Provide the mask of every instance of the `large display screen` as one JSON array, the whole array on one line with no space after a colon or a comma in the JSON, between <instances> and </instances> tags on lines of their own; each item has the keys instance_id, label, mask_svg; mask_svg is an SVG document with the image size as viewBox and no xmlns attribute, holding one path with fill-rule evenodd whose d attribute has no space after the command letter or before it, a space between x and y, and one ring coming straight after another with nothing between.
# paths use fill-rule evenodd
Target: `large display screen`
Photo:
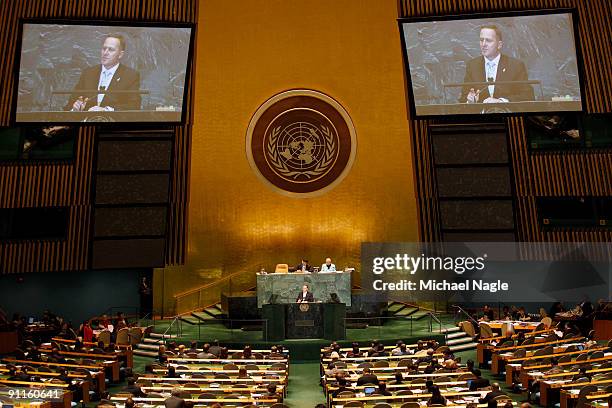
<instances>
[{"instance_id":1,"label":"large display screen","mask_svg":"<svg viewBox=\"0 0 612 408\"><path fill-rule=\"evenodd\" d=\"M574 25L574 12L566 10L545 10L515 13L406 19L400 19L399 23L406 66L411 107L416 116L503 114L511 113L581 111L583 107Z\"/></svg>"},{"instance_id":2,"label":"large display screen","mask_svg":"<svg viewBox=\"0 0 612 408\"><path fill-rule=\"evenodd\" d=\"M185 92L189 69L192 34L192 26L121 25L23 22L19 63L18 83L15 118L15 123L126 122L155 122L174 123L183 121Z\"/></svg>"}]
</instances>

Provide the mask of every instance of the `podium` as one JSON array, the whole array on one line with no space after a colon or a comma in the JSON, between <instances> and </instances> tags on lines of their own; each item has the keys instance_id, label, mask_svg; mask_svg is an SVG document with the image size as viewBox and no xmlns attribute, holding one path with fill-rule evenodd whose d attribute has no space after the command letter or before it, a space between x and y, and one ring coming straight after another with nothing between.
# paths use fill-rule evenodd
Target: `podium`
<instances>
[{"instance_id":1,"label":"podium","mask_svg":"<svg viewBox=\"0 0 612 408\"><path fill-rule=\"evenodd\" d=\"M295 303L291 304L269 304L263 305L262 316L268 322L265 326L264 335L266 341L275 341L289 339L309 339L322 338L330 340L340 340L345 338L345 327L346 305L341 303Z\"/></svg>"}]
</instances>

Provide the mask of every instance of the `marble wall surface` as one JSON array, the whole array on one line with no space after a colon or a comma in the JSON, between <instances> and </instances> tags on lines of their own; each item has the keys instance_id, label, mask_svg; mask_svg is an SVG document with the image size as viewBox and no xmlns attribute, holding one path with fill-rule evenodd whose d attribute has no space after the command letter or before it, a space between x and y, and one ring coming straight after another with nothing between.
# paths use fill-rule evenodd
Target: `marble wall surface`
<instances>
[{"instance_id":1,"label":"marble wall surface","mask_svg":"<svg viewBox=\"0 0 612 408\"><path fill-rule=\"evenodd\" d=\"M316 301L329 302L332 293L336 293L340 301L350 308L351 302L351 272L342 272L338 273L315 273L309 274L299 273L277 274L257 274L257 304L260 309L263 304L269 303L271 295L277 295L276 303L294 303L304 284L308 284L311 292L312 292Z\"/></svg>"}]
</instances>

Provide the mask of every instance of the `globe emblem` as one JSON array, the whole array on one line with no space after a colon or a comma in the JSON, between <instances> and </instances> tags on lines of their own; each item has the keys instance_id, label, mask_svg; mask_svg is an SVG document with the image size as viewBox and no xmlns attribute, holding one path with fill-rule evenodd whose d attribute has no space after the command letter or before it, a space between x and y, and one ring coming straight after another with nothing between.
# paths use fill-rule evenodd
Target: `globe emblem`
<instances>
[{"instance_id":1,"label":"globe emblem","mask_svg":"<svg viewBox=\"0 0 612 408\"><path fill-rule=\"evenodd\" d=\"M331 190L341 182L350 170L355 158L357 142L355 129L348 113L338 102L329 96L318 91L306 89L292 89L275 94L259 106L249 122L246 134L245 153L251 167L260 181L279 193L294 198L303 198L319 196Z\"/></svg>"},{"instance_id":2,"label":"globe emblem","mask_svg":"<svg viewBox=\"0 0 612 408\"><path fill-rule=\"evenodd\" d=\"M309 182L326 174L333 166L338 154L337 144L337 135L333 126L326 124L316 124L304 121L297 121L286 125L273 127L269 132L267 146L268 155L267 159L272 170L281 177L292 182Z\"/></svg>"}]
</instances>

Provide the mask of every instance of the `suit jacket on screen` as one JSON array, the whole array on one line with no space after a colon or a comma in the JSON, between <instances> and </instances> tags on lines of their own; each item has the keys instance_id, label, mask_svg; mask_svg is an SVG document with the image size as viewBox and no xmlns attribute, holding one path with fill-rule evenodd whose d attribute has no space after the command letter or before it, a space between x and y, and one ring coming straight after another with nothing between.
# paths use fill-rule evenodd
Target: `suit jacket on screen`
<instances>
[{"instance_id":1,"label":"suit jacket on screen","mask_svg":"<svg viewBox=\"0 0 612 408\"><path fill-rule=\"evenodd\" d=\"M108 106L117 111L126 110L141 110L141 96L137 93L121 93L113 94L112 91L136 91L140 89L140 73L120 63L107 89L110 93L106 93L100 105L102 107ZM76 92L71 95L65 109L70 111L75 100L80 96L89 98L85 110L97 105L97 93L101 70L101 64L84 69L82 72L79 81L74 89L77 90L86 90L90 92Z\"/></svg>"},{"instance_id":2,"label":"suit jacket on screen","mask_svg":"<svg viewBox=\"0 0 612 408\"><path fill-rule=\"evenodd\" d=\"M308 291L306 294L305 300L308 302L312 302L314 301L314 297L312 292ZM297 297L296 302L304 300L303 292L301 290L299 294Z\"/></svg>"},{"instance_id":3,"label":"suit jacket on screen","mask_svg":"<svg viewBox=\"0 0 612 408\"><path fill-rule=\"evenodd\" d=\"M502 54L497 68L496 81L519 81L528 80L528 76L527 71L523 62L509 56ZM534 94L531 85L495 85L493 97L498 98L507 98L510 102L525 101L530 101L534 100ZM467 64L464 82L486 82L486 75L484 57L480 56L471 60ZM466 102L470 88L481 89L479 96L478 102L483 102L486 98L490 97L488 86L485 85L478 87L467 86L463 88L459 102L464 103Z\"/></svg>"}]
</instances>

